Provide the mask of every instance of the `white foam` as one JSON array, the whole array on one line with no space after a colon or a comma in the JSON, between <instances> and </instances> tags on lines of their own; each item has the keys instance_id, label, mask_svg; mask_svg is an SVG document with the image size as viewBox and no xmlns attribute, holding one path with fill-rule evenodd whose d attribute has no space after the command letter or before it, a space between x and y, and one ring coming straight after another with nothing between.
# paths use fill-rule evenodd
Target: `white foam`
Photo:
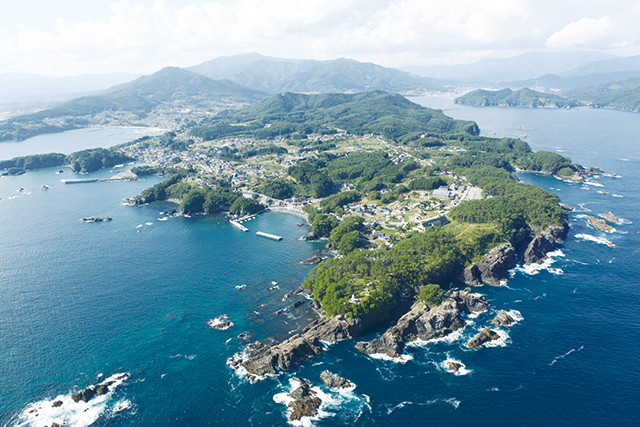
<instances>
[{"instance_id":1,"label":"white foam","mask_svg":"<svg viewBox=\"0 0 640 427\"><path fill-rule=\"evenodd\" d=\"M598 237L583 233L580 233L575 235L575 237L581 239L594 242L599 244L603 244L608 246L612 248L616 246L610 241L604 238Z\"/></svg>"},{"instance_id":2,"label":"white foam","mask_svg":"<svg viewBox=\"0 0 640 427\"><path fill-rule=\"evenodd\" d=\"M510 342L510 338L509 334L505 331L504 330L495 328L494 331L498 334L499 338L495 340L488 341L483 344L486 347L506 347Z\"/></svg>"},{"instance_id":3,"label":"white foam","mask_svg":"<svg viewBox=\"0 0 640 427\"><path fill-rule=\"evenodd\" d=\"M394 362L395 363L399 363L404 364L412 360L413 360L413 356L412 356L408 354L402 354L401 356L397 357L392 357L388 355L381 353L375 353L373 354L369 354L369 357L376 359Z\"/></svg>"},{"instance_id":4,"label":"white foam","mask_svg":"<svg viewBox=\"0 0 640 427\"><path fill-rule=\"evenodd\" d=\"M457 376L463 376L467 375L473 371L468 370L464 364L460 361L452 358L448 358L440 363L439 367L443 368L447 372L453 374ZM456 363L462 365L456 370L449 368L449 363Z\"/></svg>"},{"instance_id":5,"label":"white foam","mask_svg":"<svg viewBox=\"0 0 640 427\"><path fill-rule=\"evenodd\" d=\"M159 221L165 221L169 218L165 217L161 217L156 219Z\"/></svg>"},{"instance_id":6,"label":"white foam","mask_svg":"<svg viewBox=\"0 0 640 427\"><path fill-rule=\"evenodd\" d=\"M511 324L515 324L524 320L524 318L521 313L517 310L513 309L505 312L513 319L513 323Z\"/></svg>"},{"instance_id":7,"label":"white foam","mask_svg":"<svg viewBox=\"0 0 640 427\"><path fill-rule=\"evenodd\" d=\"M611 194L613 198L614 197L619 198L623 198L624 196L616 194Z\"/></svg>"},{"instance_id":8,"label":"white foam","mask_svg":"<svg viewBox=\"0 0 640 427\"><path fill-rule=\"evenodd\" d=\"M100 385L113 381L109 386L109 392L103 395L94 397L87 402L74 402L70 394L57 396L51 399L46 399L30 404L19 414L13 419L11 425L15 427L40 427L49 426L55 423L69 427L86 427L92 424L105 414L111 415L132 408L131 402L124 399L114 401L113 396L117 387L123 383L129 376L128 374L118 373L104 380ZM54 408L53 403L59 401L63 403Z\"/></svg>"},{"instance_id":9,"label":"white foam","mask_svg":"<svg viewBox=\"0 0 640 427\"><path fill-rule=\"evenodd\" d=\"M432 344L440 343L451 344L457 341L462 337L462 333L465 328L461 328L443 337L435 338L428 340L417 339L406 344L407 346L414 347L420 347L425 348ZM471 324L472 322L466 321Z\"/></svg>"},{"instance_id":10,"label":"white foam","mask_svg":"<svg viewBox=\"0 0 640 427\"><path fill-rule=\"evenodd\" d=\"M139 228L143 227L143 224L139 224L138 226L137 224L135 228Z\"/></svg>"},{"instance_id":11,"label":"white foam","mask_svg":"<svg viewBox=\"0 0 640 427\"><path fill-rule=\"evenodd\" d=\"M229 321L229 317L226 315L221 315L219 317L207 320L207 324L212 328L220 330L226 330L234 326L234 323ZM225 322L229 322L230 323L224 326L219 326L221 325L225 323Z\"/></svg>"},{"instance_id":12,"label":"white foam","mask_svg":"<svg viewBox=\"0 0 640 427\"><path fill-rule=\"evenodd\" d=\"M150 226L154 224L151 222L146 222L145 225Z\"/></svg>"},{"instance_id":13,"label":"white foam","mask_svg":"<svg viewBox=\"0 0 640 427\"><path fill-rule=\"evenodd\" d=\"M290 388L289 386L290 391L275 394L273 397L274 402L287 406L286 416L288 424L295 426L299 426L310 427L314 425L313 421L318 421L323 418L332 417L337 414L329 412L325 409L332 407L338 408L347 400L352 400L346 395L326 393L318 387L311 387L311 389L321 401L317 414L312 417L303 417L299 420L292 421L288 419L293 411L288 406L294 399L289 396L289 393L300 386L300 381L296 379L289 379Z\"/></svg>"},{"instance_id":14,"label":"white foam","mask_svg":"<svg viewBox=\"0 0 640 427\"><path fill-rule=\"evenodd\" d=\"M591 181L585 181L584 184L594 186L600 187L604 187L604 185L603 184Z\"/></svg>"}]
</instances>

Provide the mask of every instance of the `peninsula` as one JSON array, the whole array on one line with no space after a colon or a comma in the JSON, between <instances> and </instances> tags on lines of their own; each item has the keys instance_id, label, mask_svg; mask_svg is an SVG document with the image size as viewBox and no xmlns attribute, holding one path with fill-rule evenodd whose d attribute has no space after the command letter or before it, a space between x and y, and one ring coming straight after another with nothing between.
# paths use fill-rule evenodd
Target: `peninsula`
<instances>
[{"instance_id":1,"label":"peninsula","mask_svg":"<svg viewBox=\"0 0 640 427\"><path fill-rule=\"evenodd\" d=\"M516 168L556 175L578 181L585 179L590 172L557 153L533 152L527 143L517 139L480 137L476 123L450 119L440 112L419 106L398 95L376 91L358 94L303 95L287 93L275 96L241 110L228 112L204 119L181 134L171 132L155 138L144 138L120 147L127 154L153 166L132 169L137 175L162 174L169 178L130 200L132 204L177 198L184 214L226 212L244 216L268 208L305 212L312 227L307 239L328 238L327 248L340 255L321 260L298 290L286 295L308 294L323 317L277 345L255 342L228 360L231 367L245 371L249 379L290 369L304 359L324 352L322 342L356 338L375 328L389 328L379 339L355 345L360 351L398 357L408 341L441 337L464 326L463 316L487 309L487 301L468 287L501 284L519 256L528 264L540 262L565 239L568 228L566 210L560 206L558 197L537 187L520 183L515 175ZM489 330L478 342L494 336Z\"/></svg>"}]
</instances>

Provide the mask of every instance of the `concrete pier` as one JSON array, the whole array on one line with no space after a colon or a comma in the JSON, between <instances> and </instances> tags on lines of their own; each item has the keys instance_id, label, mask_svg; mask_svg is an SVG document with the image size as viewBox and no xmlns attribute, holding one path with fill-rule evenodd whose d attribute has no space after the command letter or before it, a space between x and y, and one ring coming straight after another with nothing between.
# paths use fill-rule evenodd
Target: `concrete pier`
<instances>
[{"instance_id":1,"label":"concrete pier","mask_svg":"<svg viewBox=\"0 0 640 427\"><path fill-rule=\"evenodd\" d=\"M244 226L236 221L230 220L230 223L241 230L245 232L249 231L249 229Z\"/></svg>"},{"instance_id":2,"label":"concrete pier","mask_svg":"<svg viewBox=\"0 0 640 427\"><path fill-rule=\"evenodd\" d=\"M257 235L271 239L279 241L283 239L281 238L283 237L259 231L255 233L257 234Z\"/></svg>"}]
</instances>

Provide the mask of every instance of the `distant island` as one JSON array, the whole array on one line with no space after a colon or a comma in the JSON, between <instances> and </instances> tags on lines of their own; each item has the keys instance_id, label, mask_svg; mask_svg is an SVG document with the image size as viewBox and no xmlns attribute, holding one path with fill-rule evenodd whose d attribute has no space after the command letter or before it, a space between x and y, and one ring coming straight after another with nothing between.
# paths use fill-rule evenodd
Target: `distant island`
<instances>
[{"instance_id":1,"label":"distant island","mask_svg":"<svg viewBox=\"0 0 640 427\"><path fill-rule=\"evenodd\" d=\"M548 108L573 108L584 104L556 95L550 94L540 92L526 88L514 91L509 88L495 91L487 90L476 90L455 99L453 103L464 105L479 106L483 107L490 106L513 107Z\"/></svg>"},{"instance_id":2,"label":"distant island","mask_svg":"<svg viewBox=\"0 0 640 427\"><path fill-rule=\"evenodd\" d=\"M462 105L481 106L519 107L538 108L571 108L578 107L601 108L608 108L633 111L640 111L640 78L628 78L598 85L561 91L561 95L541 92L525 88L517 90L506 89L498 90L475 90L455 99L454 103Z\"/></svg>"}]
</instances>

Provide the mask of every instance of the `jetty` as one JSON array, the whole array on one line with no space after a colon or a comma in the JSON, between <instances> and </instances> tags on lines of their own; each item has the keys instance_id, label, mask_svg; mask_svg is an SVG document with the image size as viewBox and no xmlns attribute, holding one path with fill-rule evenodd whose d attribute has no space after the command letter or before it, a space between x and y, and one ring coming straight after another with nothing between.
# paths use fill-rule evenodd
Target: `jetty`
<instances>
[{"instance_id":1,"label":"jetty","mask_svg":"<svg viewBox=\"0 0 640 427\"><path fill-rule=\"evenodd\" d=\"M129 171L123 171L109 178L97 178L75 179L61 179L60 181L64 184L91 183L94 182L107 182L130 181L136 181L140 180L137 176Z\"/></svg>"},{"instance_id":2,"label":"jetty","mask_svg":"<svg viewBox=\"0 0 640 427\"><path fill-rule=\"evenodd\" d=\"M245 232L249 231L249 229L238 222L233 220L230 220L230 223L234 226Z\"/></svg>"},{"instance_id":3,"label":"jetty","mask_svg":"<svg viewBox=\"0 0 640 427\"><path fill-rule=\"evenodd\" d=\"M283 239L281 238L283 237L259 231L255 233L257 234L257 235L271 239L279 241Z\"/></svg>"}]
</instances>

